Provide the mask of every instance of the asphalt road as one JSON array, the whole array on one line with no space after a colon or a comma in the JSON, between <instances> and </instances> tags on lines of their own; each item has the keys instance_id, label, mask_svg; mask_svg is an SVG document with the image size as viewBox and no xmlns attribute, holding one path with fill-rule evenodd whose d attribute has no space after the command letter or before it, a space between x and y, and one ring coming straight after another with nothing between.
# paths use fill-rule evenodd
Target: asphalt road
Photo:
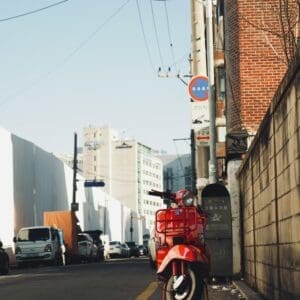
<instances>
[{"instance_id":1,"label":"asphalt road","mask_svg":"<svg viewBox=\"0 0 300 300\"><path fill-rule=\"evenodd\" d=\"M59 299L70 300L88 299L117 300L123 299L126 300L161 300L161 285L156 279L155 271L148 266L148 261L146 258L132 259L114 260L106 262L75 265L70 265L63 267L41 267L12 270L8 276L0 276L0 299L11 300L61 300ZM238 299L237 294L232 295L229 290L222 290L222 286L215 287L209 286L209 300L234 299Z\"/></svg>"}]
</instances>

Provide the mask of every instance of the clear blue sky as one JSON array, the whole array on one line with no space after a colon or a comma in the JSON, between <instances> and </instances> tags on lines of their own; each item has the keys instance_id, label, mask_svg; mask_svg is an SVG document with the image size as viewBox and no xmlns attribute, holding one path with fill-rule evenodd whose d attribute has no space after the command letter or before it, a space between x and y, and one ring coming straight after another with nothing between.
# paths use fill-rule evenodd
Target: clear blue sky
<instances>
[{"instance_id":1,"label":"clear blue sky","mask_svg":"<svg viewBox=\"0 0 300 300\"><path fill-rule=\"evenodd\" d=\"M151 64L143 36L136 0L127 1L123 0L70 0L62 4L27 16L0 22L0 66L0 126L23 138L33 142L47 151L57 153L71 153L73 149L73 132L77 132L81 143L82 128L90 124L97 126L109 125L120 132L125 131L123 136L133 138L155 149L163 149L172 154L189 152L189 141L174 142L173 139L189 137L191 125L191 111L187 88L178 78L158 78L157 68L164 63L166 69L169 65L175 71L180 70L182 74L187 74L189 70L187 58L190 51L190 0L171 0L167 1L169 29L167 23L164 1L152 1L159 45L157 45L150 0L139 0L145 35L151 55ZM0 20L44 7L60 1L58 0L12 0L0 2ZM173 44L174 57L169 43L168 28ZM117 9L127 3L117 14Z\"/></svg>"}]
</instances>

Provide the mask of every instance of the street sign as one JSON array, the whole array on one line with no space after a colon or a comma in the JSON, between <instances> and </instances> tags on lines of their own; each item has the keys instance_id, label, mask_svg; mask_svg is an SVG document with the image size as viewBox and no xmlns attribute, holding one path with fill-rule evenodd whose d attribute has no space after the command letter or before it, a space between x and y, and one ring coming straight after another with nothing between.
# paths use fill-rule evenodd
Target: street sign
<instances>
[{"instance_id":1,"label":"street sign","mask_svg":"<svg viewBox=\"0 0 300 300\"><path fill-rule=\"evenodd\" d=\"M195 132L195 134L196 142L197 146L209 146L210 139L209 132L209 127L204 127L206 128L202 128Z\"/></svg>"},{"instance_id":2,"label":"street sign","mask_svg":"<svg viewBox=\"0 0 300 300\"><path fill-rule=\"evenodd\" d=\"M191 102L192 122L192 127L194 130L198 130L205 127L208 127L210 122L209 119L209 109L208 100L204 101L198 102Z\"/></svg>"},{"instance_id":3,"label":"street sign","mask_svg":"<svg viewBox=\"0 0 300 300\"><path fill-rule=\"evenodd\" d=\"M201 102L202 101L208 100L208 88L209 90L208 83L208 77L199 75L197 75L192 78L188 85L188 90L189 94L193 101L197 101Z\"/></svg>"},{"instance_id":4,"label":"street sign","mask_svg":"<svg viewBox=\"0 0 300 300\"><path fill-rule=\"evenodd\" d=\"M84 183L84 187L102 187L106 184L101 180L86 180Z\"/></svg>"}]
</instances>

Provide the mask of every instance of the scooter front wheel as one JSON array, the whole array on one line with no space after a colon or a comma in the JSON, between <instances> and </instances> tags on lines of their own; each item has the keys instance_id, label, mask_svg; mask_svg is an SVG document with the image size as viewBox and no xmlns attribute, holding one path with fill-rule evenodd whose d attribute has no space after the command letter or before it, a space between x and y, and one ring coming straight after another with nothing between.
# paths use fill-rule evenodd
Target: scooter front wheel
<instances>
[{"instance_id":1,"label":"scooter front wheel","mask_svg":"<svg viewBox=\"0 0 300 300\"><path fill-rule=\"evenodd\" d=\"M207 295L204 283L197 272L188 266L186 274L180 285L174 288L175 284L174 276L170 276L165 284L164 289L164 299L167 300L203 300L207 299Z\"/></svg>"}]
</instances>

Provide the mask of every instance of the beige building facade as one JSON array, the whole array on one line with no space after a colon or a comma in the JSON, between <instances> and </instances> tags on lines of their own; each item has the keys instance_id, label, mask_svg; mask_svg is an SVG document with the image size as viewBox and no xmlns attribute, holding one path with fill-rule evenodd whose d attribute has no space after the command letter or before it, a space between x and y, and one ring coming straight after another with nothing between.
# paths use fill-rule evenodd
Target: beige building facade
<instances>
[{"instance_id":1,"label":"beige building facade","mask_svg":"<svg viewBox=\"0 0 300 300\"><path fill-rule=\"evenodd\" d=\"M163 207L162 199L148 195L148 191L152 189L163 190L163 165L161 160L155 156L154 151L150 148L140 143L133 139L120 139L117 131L109 127L94 127L90 126L83 129L83 174L86 180L103 180L105 184L102 191L119 200L126 206L138 214L132 217L131 224L138 223L138 228L132 230L139 230L139 242L142 242L142 235L149 232L154 223L155 215L155 211Z\"/></svg>"}]
</instances>

